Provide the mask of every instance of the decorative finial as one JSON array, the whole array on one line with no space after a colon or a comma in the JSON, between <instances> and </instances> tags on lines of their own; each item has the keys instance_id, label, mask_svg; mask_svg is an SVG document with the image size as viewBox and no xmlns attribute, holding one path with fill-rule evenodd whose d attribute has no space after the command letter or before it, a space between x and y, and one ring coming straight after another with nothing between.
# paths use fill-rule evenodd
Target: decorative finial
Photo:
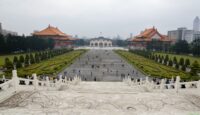
<instances>
[{"instance_id":1,"label":"decorative finial","mask_svg":"<svg viewBox=\"0 0 200 115\"><path fill-rule=\"evenodd\" d=\"M102 32L100 32L100 36L102 36Z\"/></svg>"}]
</instances>

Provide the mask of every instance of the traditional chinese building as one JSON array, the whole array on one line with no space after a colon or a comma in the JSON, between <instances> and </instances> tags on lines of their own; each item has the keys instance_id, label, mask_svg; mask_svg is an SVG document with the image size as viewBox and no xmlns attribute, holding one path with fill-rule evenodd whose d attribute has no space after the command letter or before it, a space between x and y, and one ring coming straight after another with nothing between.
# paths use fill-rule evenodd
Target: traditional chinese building
<instances>
[{"instance_id":1,"label":"traditional chinese building","mask_svg":"<svg viewBox=\"0 0 200 115\"><path fill-rule=\"evenodd\" d=\"M169 47L172 41L172 40L168 38L168 36L160 34L157 29L153 27L153 28L146 29L143 31L138 35L132 38L128 39L129 45L130 48L133 49L152 49L167 50Z\"/></svg>"},{"instance_id":2,"label":"traditional chinese building","mask_svg":"<svg viewBox=\"0 0 200 115\"><path fill-rule=\"evenodd\" d=\"M36 32L33 33L33 36L37 36L45 39L50 38L54 39L55 41L54 49L55 47L55 49L66 48L72 48L73 46L73 42L75 39L71 37L73 36L69 35L68 35L62 32L56 27L51 26L49 25L48 27L43 30Z\"/></svg>"}]
</instances>

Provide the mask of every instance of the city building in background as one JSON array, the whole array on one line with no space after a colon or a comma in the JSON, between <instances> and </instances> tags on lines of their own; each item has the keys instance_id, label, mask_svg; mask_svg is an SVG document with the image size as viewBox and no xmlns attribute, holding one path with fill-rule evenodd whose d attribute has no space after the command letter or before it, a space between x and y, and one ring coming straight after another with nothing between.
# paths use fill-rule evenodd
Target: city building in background
<instances>
[{"instance_id":1,"label":"city building in background","mask_svg":"<svg viewBox=\"0 0 200 115\"><path fill-rule=\"evenodd\" d=\"M139 49L144 50L142 49L147 49L148 45L152 45L152 44L156 45L153 47L160 47L160 49L167 49L167 47L169 47L172 41L172 40L168 38L168 36L160 34L156 28L154 27L152 28L146 29L143 31L138 35L130 39L128 39L129 43L129 48L134 49Z\"/></svg>"},{"instance_id":2,"label":"city building in background","mask_svg":"<svg viewBox=\"0 0 200 115\"><path fill-rule=\"evenodd\" d=\"M193 30L195 31L199 31L200 29L200 20L198 16L194 19L193 24Z\"/></svg>"},{"instance_id":3,"label":"city building in background","mask_svg":"<svg viewBox=\"0 0 200 115\"><path fill-rule=\"evenodd\" d=\"M193 22L193 27L192 31L191 29L188 29L185 27L178 28L177 30L172 30L168 31L168 36L169 38L174 40L176 41L181 40L185 40L189 43L191 43L194 39L198 39L200 36L200 20L198 16L196 17L195 18Z\"/></svg>"},{"instance_id":4,"label":"city building in background","mask_svg":"<svg viewBox=\"0 0 200 115\"><path fill-rule=\"evenodd\" d=\"M49 38L51 38L55 40L55 44L54 48L56 49L65 48L69 48L73 47L73 41L76 39L74 38L70 35L68 35L62 32L56 27L50 26L50 25L45 29L40 31L36 31L31 35L36 36L46 39Z\"/></svg>"},{"instance_id":5,"label":"city building in background","mask_svg":"<svg viewBox=\"0 0 200 115\"><path fill-rule=\"evenodd\" d=\"M191 43L193 40L194 31L192 30L190 30L185 27L180 27L182 28L177 28L179 29L175 30L168 31L168 37L171 39L176 41L181 40L185 40L189 43Z\"/></svg>"},{"instance_id":6,"label":"city building in background","mask_svg":"<svg viewBox=\"0 0 200 115\"><path fill-rule=\"evenodd\" d=\"M19 33L8 30L3 29L2 24L1 22L0 24L0 34L4 35L4 36L8 35L8 34L17 36L18 34Z\"/></svg>"}]
</instances>

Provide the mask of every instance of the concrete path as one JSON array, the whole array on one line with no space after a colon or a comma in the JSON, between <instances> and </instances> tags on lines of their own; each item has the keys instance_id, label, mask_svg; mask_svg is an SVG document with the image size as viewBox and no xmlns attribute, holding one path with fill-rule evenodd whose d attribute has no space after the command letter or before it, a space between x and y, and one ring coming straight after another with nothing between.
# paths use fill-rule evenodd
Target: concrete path
<instances>
[{"instance_id":1,"label":"concrete path","mask_svg":"<svg viewBox=\"0 0 200 115\"><path fill-rule=\"evenodd\" d=\"M62 75L61 74L70 78L72 78L76 75L80 76L84 81L122 81L123 78L129 76L133 78L140 78L140 77L144 78L145 76L140 72L129 64L117 54L114 51L110 50L94 50L94 49L89 51L72 64L71 66L67 68L58 75Z\"/></svg>"}]
</instances>

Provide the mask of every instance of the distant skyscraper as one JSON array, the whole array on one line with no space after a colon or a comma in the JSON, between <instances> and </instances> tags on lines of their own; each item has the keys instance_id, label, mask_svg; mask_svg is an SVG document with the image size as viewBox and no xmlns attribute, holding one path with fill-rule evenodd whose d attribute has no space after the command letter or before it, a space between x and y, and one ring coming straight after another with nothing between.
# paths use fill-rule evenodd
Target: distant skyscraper
<instances>
[{"instance_id":1,"label":"distant skyscraper","mask_svg":"<svg viewBox=\"0 0 200 115\"><path fill-rule=\"evenodd\" d=\"M176 41L181 40L185 40L189 43L191 43L193 40L194 31L192 30L188 30L188 29L184 27L180 27L182 28L177 28L179 29L175 30L168 31L168 36L171 40L172 39Z\"/></svg>"},{"instance_id":2,"label":"distant skyscraper","mask_svg":"<svg viewBox=\"0 0 200 115\"><path fill-rule=\"evenodd\" d=\"M195 31L199 31L200 25L200 20L198 16L194 19L193 26L193 30Z\"/></svg>"},{"instance_id":3,"label":"distant skyscraper","mask_svg":"<svg viewBox=\"0 0 200 115\"><path fill-rule=\"evenodd\" d=\"M0 22L0 34L2 34L2 26Z\"/></svg>"}]
</instances>

